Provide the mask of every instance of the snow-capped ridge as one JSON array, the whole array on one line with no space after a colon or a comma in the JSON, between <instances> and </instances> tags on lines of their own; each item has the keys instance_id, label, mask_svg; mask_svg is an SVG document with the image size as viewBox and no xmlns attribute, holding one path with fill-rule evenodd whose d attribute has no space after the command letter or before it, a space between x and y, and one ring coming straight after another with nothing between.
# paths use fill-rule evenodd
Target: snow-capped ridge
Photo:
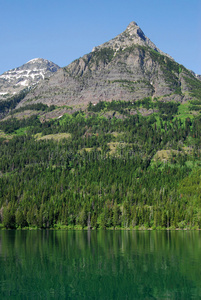
<instances>
[{"instance_id":1,"label":"snow-capped ridge","mask_svg":"<svg viewBox=\"0 0 201 300\"><path fill-rule=\"evenodd\" d=\"M14 93L18 93L19 92L23 89L27 87L30 87L37 84L40 80L44 80L45 78L49 77L60 68L59 66L48 60L41 58L34 58L21 66L8 71L0 75L0 100L5 100L7 96L8 97L12 96Z\"/></svg>"},{"instance_id":2,"label":"snow-capped ridge","mask_svg":"<svg viewBox=\"0 0 201 300\"><path fill-rule=\"evenodd\" d=\"M32 62L33 63L39 61L37 60L41 60L41 58L35 58L30 60L26 63L31 63Z\"/></svg>"},{"instance_id":3,"label":"snow-capped ridge","mask_svg":"<svg viewBox=\"0 0 201 300\"><path fill-rule=\"evenodd\" d=\"M31 63L44 62L51 62L47 60L42 58L35 58L30 60L26 63Z\"/></svg>"}]
</instances>

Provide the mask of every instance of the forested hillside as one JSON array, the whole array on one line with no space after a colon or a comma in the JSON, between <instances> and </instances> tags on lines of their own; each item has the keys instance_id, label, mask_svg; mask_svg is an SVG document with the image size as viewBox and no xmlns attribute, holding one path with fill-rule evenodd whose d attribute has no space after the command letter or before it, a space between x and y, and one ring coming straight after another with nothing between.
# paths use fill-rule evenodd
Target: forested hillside
<instances>
[{"instance_id":1,"label":"forested hillside","mask_svg":"<svg viewBox=\"0 0 201 300\"><path fill-rule=\"evenodd\" d=\"M55 107L50 108L45 105L31 105L21 108L22 111L35 111L35 115L24 118L16 118L17 114L11 114L4 120L0 122L0 222L4 228L21 228L25 227L46 228L153 228L165 228L169 229L180 228L201 228L201 199L200 195L201 169L200 149L201 143L201 102L197 100L182 104L174 102L161 102L156 99L146 98L140 101L133 102L118 101L100 102L96 105L89 103L87 109L64 115L58 118L46 121L40 119L40 112L54 111Z\"/></svg>"}]
</instances>

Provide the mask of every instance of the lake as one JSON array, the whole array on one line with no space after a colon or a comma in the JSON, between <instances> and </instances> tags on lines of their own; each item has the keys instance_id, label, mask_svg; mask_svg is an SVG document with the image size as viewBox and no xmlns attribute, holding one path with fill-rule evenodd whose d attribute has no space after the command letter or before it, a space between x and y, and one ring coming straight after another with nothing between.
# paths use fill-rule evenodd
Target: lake
<instances>
[{"instance_id":1,"label":"lake","mask_svg":"<svg viewBox=\"0 0 201 300\"><path fill-rule=\"evenodd\" d=\"M0 230L0 299L124 299L201 299L201 232L197 231L82 231L11 231Z\"/></svg>"}]
</instances>

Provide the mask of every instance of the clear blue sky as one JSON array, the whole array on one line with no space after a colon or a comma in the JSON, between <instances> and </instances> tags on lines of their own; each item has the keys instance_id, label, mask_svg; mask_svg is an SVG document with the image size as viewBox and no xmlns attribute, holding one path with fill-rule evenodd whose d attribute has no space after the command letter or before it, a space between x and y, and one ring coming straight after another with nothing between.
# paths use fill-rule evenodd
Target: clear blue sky
<instances>
[{"instance_id":1,"label":"clear blue sky","mask_svg":"<svg viewBox=\"0 0 201 300\"><path fill-rule=\"evenodd\" d=\"M132 21L136 21L146 35L155 43L158 48L172 56L179 63L201 75L201 0L101 0L103 1L88 0L0 0L0 74L8 70L19 66L34 58L40 57L53 61L62 67L67 65L74 60L91 51L93 47L103 43L109 40L126 29L127 25Z\"/></svg>"}]
</instances>

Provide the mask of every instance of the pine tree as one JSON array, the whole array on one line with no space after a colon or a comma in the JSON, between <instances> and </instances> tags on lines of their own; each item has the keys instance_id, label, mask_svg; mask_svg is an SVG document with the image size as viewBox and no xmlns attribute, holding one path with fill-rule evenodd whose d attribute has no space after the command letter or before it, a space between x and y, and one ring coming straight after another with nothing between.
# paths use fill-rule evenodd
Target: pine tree
<instances>
[{"instance_id":1,"label":"pine tree","mask_svg":"<svg viewBox=\"0 0 201 300\"><path fill-rule=\"evenodd\" d=\"M119 215L120 211L119 213L119 208L117 204L117 203L116 199L113 207L113 217L112 219L113 223L112 221L114 229L119 225Z\"/></svg>"}]
</instances>

